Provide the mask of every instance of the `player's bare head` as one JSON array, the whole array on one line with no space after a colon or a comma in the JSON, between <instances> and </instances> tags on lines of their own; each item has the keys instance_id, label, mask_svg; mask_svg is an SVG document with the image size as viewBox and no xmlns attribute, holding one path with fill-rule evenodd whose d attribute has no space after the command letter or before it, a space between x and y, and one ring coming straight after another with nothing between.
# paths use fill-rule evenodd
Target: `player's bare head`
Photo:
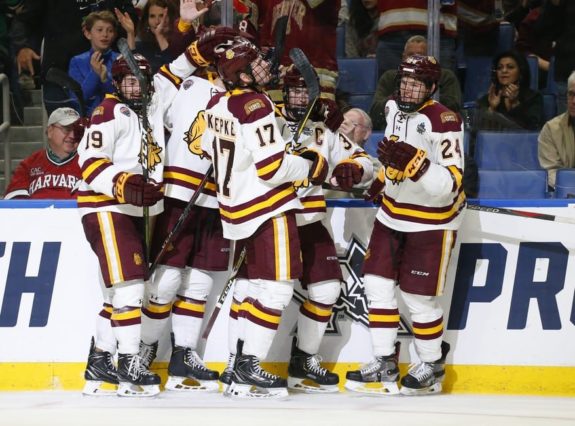
<instances>
[{"instance_id":1,"label":"player's bare head","mask_svg":"<svg viewBox=\"0 0 575 426\"><path fill-rule=\"evenodd\" d=\"M112 77L114 86L116 90L116 95L136 112L140 112L143 106L144 95L151 96L153 89L151 68L147 59L142 54L134 54L134 58L137 65L147 83L148 93L143 93L139 81L132 72L126 60L123 55L118 56L112 65Z\"/></svg>"},{"instance_id":2,"label":"player's bare head","mask_svg":"<svg viewBox=\"0 0 575 426\"><path fill-rule=\"evenodd\" d=\"M283 98L285 106L285 109L289 119L296 121L300 120L305 114L307 105L309 104L308 89L305 80L297 68L292 64L287 69L283 79Z\"/></svg>"},{"instance_id":3,"label":"player's bare head","mask_svg":"<svg viewBox=\"0 0 575 426\"><path fill-rule=\"evenodd\" d=\"M396 100L400 111L409 112L417 111L427 100L429 100L437 88L439 79L441 75L441 69L439 63L433 56L413 55L402 61L398 69L396 80Z\"/></svg>"},{"instance_id":4,"label":"player's bare head","mask_svg":"<svg viewBox=\"0 0 575 426\"><path fill-rule=\"evenodd\" d=\"M223 54L217 59L217 66L218 72L225 84L227 88L244 87L252 87L259 88L264 86L269 82L271 77L270 68L270 63L264 59L261 50L248 40L242 37L237 37L232 46L225 50Z\"/></svg>"}]
</instances>

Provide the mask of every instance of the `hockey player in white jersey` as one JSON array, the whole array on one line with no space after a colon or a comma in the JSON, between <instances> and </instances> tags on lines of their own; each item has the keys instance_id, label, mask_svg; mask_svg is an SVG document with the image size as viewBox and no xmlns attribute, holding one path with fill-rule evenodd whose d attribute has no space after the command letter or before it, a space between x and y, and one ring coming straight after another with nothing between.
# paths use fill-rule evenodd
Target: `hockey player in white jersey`
<instances>
[{"instance_id":1,"label":"hockey player in white jersey","mask_svg":"<svg viewBox=\"0 0 575 426\"><path fill-rule=\"evenodd\" d=\"M168 380L165 386L166 390L189 391L217 391L219 373L207 368L196 351L205 310L206 302L212 288L214 272L228 270L230 242L224 239L213 177L210 176L188 217L181 231L173 241L154 274L148 289L148 298L142 317L143 324L141 353L149 366L156 353L159 338L163 333L171 315L172 333L172 353L168 367ZM184 80L170 74L169 67L165 66L159 71L163 76L173 81L179 88L167 116L166 124L171 133L166 149L166 164L164 170L164 211L156 221L152 253L155 258L168 233L172 230L211 164L209 160L197 154L201 152L200 141L205 126L204 115L206 105L213 95L226 90L216 72L200 70Z\"/></svg>"},{"instance_id":2,"label":"hockey player in white jersey","mask_svg":"<svg viewBox=\"0 0 575 426\"><path fill-rule=\"evenodd\" d=\"M228 90L225 94L217 95L210 101L206 110L206 129L202 138L202 149L214 164L218 199L225 237L230 238L246 248L245 266L249 280L245 296L240 299L245 320L239 330L238 346L229 394L241 398L275 398L287 396L287 380L261 369L260 362L266 357L279 324L282 312L291 300L294 280L300 277L302 270L300 246L296 225L295 212L303 207L293 186L293 181L309 179L313 184L320 184L325 180L328 170L325 158L317 152L309 150L293 155L286 152L286 143L276 121L273 102L259 89L270 80L270 65L256 46L245 40L239 41L224 52L218 61L218 71ZM239 298L234 289L234 299Z\"/></svg>"},{"instance_id":3,"label":"hockey player in white jersey","mask_svg":"<svg viewBox=\"0 0 575 426\"><path fill-rule=\"evenodd\" d=\"M341 289L342 274L333 240L322 221L326 216L326 203L322 187L310 185L304 181L296 185L298 196L304 207L296 216L299 236L302 248L303 274L301 281L302 287L307 290L307 298L300 307L297 324L297 338L293 339L290 362L288 369L288 388L311 393L337 392L339 379L337 375L322 367L320 363L319 347L331 315L333 306L338 299ZM338 186L348 191L355 185L369 182L373 175L372 163L363 149L338 132L330 130L324 122L323 110L313 112L311 119L307 121L300 137L289 145L290 152L309 149L318 151L327 159L333 181ZM280 121L280 127L286 139L294 135L300 121L304 116L308 102L308 91L304 80L297 68L293 65L288 68L284 78L284 119Z\"/></svg>"},{"instance_id":4,"label":"hockey player in white jersey","mask_svg":"<svg viewBox=\"0 0 575 426\"><path fill-rule=\"evenodd\" d=\"M443 291L449 259L463 215L466 200L462 185L464 163L462 123L459 116L431 98L437 86L442 70L434 57L415 55L405 59L398 68L396 96L387 102L385 109L387 125L384 138L378 145L378 157L383 167L368 192L369 198L383 197L376 218L363 268L365 291L369 308L369 324L374 360L359 370L347 372L346 388L354 391L384 394L397 394L399 345L396 341L400 317L396 297L396 286L411 316L415 347L419 360L410 367L408 374L401 379L401 394L420 395L439 392L445 374L444 365L450 345L443 341L443 311L437 299Z\"/></svg>"},{"instance_id":5,"label":"hockey player in white jersey","mask_svg":"<svg viewBox=\"0 0 575 426\"><path fill-rule=\"evenodd\" d=\"M148 81L149 93L144 97L138 80L131 70L125 58L121 55L113 64L112 71L115 93L108 96L94 111L89 129L85 133L78 150L83 179L78 195L78 204L86 236L98 258L102 277L107 289L104 299L111 307L111 323L118 346L118 396L153 396L159 392L160 378L143 365L138 354L141 330L141 310L144 293L144 280L148 272L142 236L143 220L143 207L148 207L150 216L158 215L163 209L162 183L165 151L164 140L164 114L177 90L165 79L156 78L153 85L148 61L141 55L135 54L134 59L142 74ZM169 65L172 73L181 77L189 75L199 67L207 65L214 59L214 49L224 36L226 40L232 29L223 28L210 31L191 44L187 51ZM113 375L109 357L98 356L98 343L92 345L87 367L87 381L88 393L98 394L98 382L110 380ZM142 129L142 113L147 113L150 128ZM143 168L147 169L149 180L143 178ZM148 106L143 103L145 98L150 99ZM141 145L145 137L145 150ZM143 151L148 152L144 159Z\"/></svg>"}]
</instances>

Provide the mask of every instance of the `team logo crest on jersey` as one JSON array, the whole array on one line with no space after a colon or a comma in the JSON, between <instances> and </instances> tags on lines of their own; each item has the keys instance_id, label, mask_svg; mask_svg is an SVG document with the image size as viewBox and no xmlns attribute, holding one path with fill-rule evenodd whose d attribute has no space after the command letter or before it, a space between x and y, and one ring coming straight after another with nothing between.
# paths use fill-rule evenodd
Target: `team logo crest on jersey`
<instances>
[{"instance_id":1,"label":"team logo crest on jersey","mask_svg":"<svg viewBox=\"0 0 575 426\"><path fill-rule=\"evenodd\" d=\"M145 137L146 141L145 148L145 153L144 151L144 147L141 148L139 161L141 165L147 164L146 167L148 171L155 171L157 165L162 162L161 153L164 150L155 141L153 137L151 129L147 129Z\"/></svg>"},{"instance_id":2,"label":"team logo crest on jersey","mask_svg":"<svg viewBox=\"0 0 575 426\"><path fill-rule=\"evenodd\" d=\"M143 264L143 260L141 254L137 252L136 251L133 255L133 260L135 265L139 266Z\"/></svg>"},{"instance_id":3,"label":"team logo crest on jersey","mask_svg":"<svg viewBox=\"0 0 575 426\"><path fill-rule=\"evenodd\" d=\"M425 128L425 124L426 123L422 122L418 124L416 129L419 134L421 134L425 133L426 129Z\"/></svg>"},{"instance_id":4,"label":"team logo crest on jersey","mask_svg":"<svg viewBox=\"0 0 575 426\"><path fill-rule=\"evenodd\" d=\"M200 156L200 158L204 158L204 153L201 147L201 138L206 128L205 111L201 110L198 114L194 120L185 134L184 141L188 144L188 148L192 154Z\"/></svg>"},{"instance_id":5,"label":"team logo crest on jersey","mask_svg":"<svg viewBox=\"0 0 575 426\"><path fill-rule=\"evenodd\" d=\"M244 108L246 115L249 115L255 111L262 108L265 108L265 105L262 100L258 99L255 99L248 102L244 105Z\"/></svg>"},{"instance_id":6,"label":"team logo crest on jersey","mask_svg":"<svg viewBox=\"0 0 575 426\"><path fill-rule=\"evenodd\" d=\"M369 326L369 313L364 284L361 277L363 264L367 254L365 246L357 237L353 236L349 242L345 253L337 256L341 268L344 280L342 290L338 299L335 304L326 330L326 334L335 335L341 335L339 322L351 320L359 323L368 328ZM411 336L413 334L404 318L400 317L400 321L398 333L399 336ZM298 289L294 291L294 297L298 303L303 304L306 299L305 294Z\"/></svg>"},{"instance_id":7,"label":"team logo crest on jersey","mask_svg":"<svg viewBox=\"0 0 575 426\"><path fill-rule=\"evenodd\" d=\"M121 113L128 117L131 115L129 108L125 106L121 106L120 109L120 113Z\"/></svg>"},{"instance_id":8,"label":"team logo crest on jersey","mask_svg":"<svg viewBox=\"0 0 575 426\"><path fill-rule=\"evenodd\" d=\"M191 80L185 80L182 86L184 90L186 90L193 86L194 82Z\"/></svg>"},{"instance_id":9,"label":"team logo crest on jersey","mask_svg":"<svg viewBox=\"0 0 575 426\"><path fill-rule=\"evenodd\" d=\"M440 118L442 123L453 122L458 122L458 118L456 114L450 111L448 112L444 112L440 114Z\"/></svg>"}]
</instances>

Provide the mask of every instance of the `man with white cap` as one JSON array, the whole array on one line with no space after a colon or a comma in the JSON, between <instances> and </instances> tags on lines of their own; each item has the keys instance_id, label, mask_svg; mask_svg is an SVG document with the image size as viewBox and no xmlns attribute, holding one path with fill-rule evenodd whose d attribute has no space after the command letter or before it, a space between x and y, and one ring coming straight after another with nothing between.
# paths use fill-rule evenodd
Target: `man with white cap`
<instances>
[{"instance_id":1,"label":"man with white cap","mask_svg":"<svg viewBox=\"0 0 575 426\"><path fill-rule=\"evenodd\" d=\"M21 162L14 172L6 191L5 199L71 199L76 197L71 192L82 175L78 165L77 148L84 131L85 123L74 109L65 107L54 110L49 117L46 130L47 140L47 146L35 152Z\"/></svg>"}]
</instances>

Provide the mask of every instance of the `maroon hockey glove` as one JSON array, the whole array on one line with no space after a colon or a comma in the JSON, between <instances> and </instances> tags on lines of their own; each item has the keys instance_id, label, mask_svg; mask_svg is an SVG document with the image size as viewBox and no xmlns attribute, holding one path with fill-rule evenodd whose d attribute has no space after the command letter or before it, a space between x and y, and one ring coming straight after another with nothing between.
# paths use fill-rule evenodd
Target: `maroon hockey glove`
<instances>
[{"instance_id":1,"label":"maroon hockey glove","mask_svg":"<svg viewBox=\"0 0 575 426\"><path fill-rule=\"evenodd\" d=\"M200 35L198 39L191 43L186 50L186 56L191 63L197 67L205 67L214 64L218 56L225 51L226 48L230 46L236 36L239 36L239 32L231 28L219 26L207 30Z\"/></svg>"},{"instance_id":2,"label":"maroon hockey glove","mask_svg":"<svg viewBox=\"0 0 575 426\"><path fill-rule=\"evenodd\" d=\"M318 102L317 111L314 115L314 121L323 121L328 129L333 132L336 132L344 121L344 117L340 110L335 101L326 99L319 99Z\"/></svg>"},{"instance_id":3,"label":"maroon hockey glove","mask_svg":"<svg viewBox=\"0 0 575 426\"><path fill-rule=\"evenodd\" d=\"M337 164L332 173L332 177L335 177L338 186L342 188L343 190L350 191L354 185L360 183L363 175L363 168L358 162L351 159L347 159Z\"/></svg>"},{"instance_id":4,"label":"maroon hockey glove","mask_svg":"<svg viewBox=\"0 0 575 426\"><path fill-rule=\"evenodd\" d=\"M381 205L383 198L382 192L385 186L385 177L383 168L381 168L378 173L377 177L374 180L369 188L364 195L364 200L368 201L372 201L376 205Z\"/></svg>"},{"instance_id":5,"label":"maroon hockey glove","mask_svg":"<svg viewBox=\"0 0 575 426\"><path fill-rule=\"evenodd\" d=\"M325 182L329 169L326 159L318 152L314 150L307 149L293 153L298 155L305 159L309 160L312 163L309 170L308 177L309 180L312 185L320 185Z\"/></svg>"},{"instance_id":6,"label":"maroon hockey glove","mask_svg":"<svg viewBox=\"0 0 575 426\"><path fill-rule=\"evenodd\" d=\"M146 182L141 174L119 173L114 179L114 187L113 192L117 200L121 203L131 204L137 206L150 206L155 204L163 198L162 186L151 182Z\"/></svg>"},{"instance_id":7,"label":"maroon hockey glove","mask_svg":"<svg viewBox=\"0 0 575 426\"><path fill-rule=\"evenodd\" d=\"M431 162L426 158L427 154L425 150L422 150L404 142L394 142L385 138L378 143L378 159L390 172L393 171L400 175L402 181L406 178L410 178L414 181L419 180L422 175L426 172ZM393 179L388 172L387 174L389 178Z\"/></svg>"},{"instance_id":8,"label":"maroon hockey glove","mask_svg":"<svg viewBox=\"0 0 575 426\"><path fill-rule=\"evenodd\" d=\"M89 117L84 117L77 120L77 121L73 123L73 133L74 143L79 143L84 135L85 129L89 127L90 121Z\"/></svg>"}]
</instances>

